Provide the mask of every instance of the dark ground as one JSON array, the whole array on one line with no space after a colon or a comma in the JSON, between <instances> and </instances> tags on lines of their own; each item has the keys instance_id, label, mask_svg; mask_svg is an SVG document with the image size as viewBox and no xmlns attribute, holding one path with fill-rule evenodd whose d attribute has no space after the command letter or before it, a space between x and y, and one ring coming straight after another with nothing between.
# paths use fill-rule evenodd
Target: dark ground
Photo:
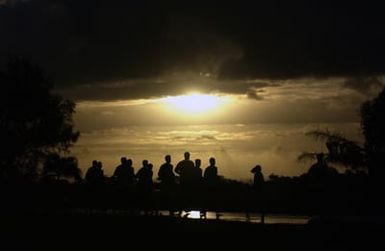
<instances>
[{"instance_id":1,"label":"dark ground","mask_svg":"<svg viewBox=\"0 0 385 251\"><path fill-rule=\"evenodd\" d=\"M197 249L201 250L221 248L239 250L245 249L254 250L261 248L272 248L319 250L333 249L337 248L343 250L353 247L359 247L365 250L383 250L385 238L385 230L383 225L360 223L319 220L306 225L282 224L262 224L242 222L232 222L220 220L198 220L168 217L164 216L130 216L108 215L46 214L42 215L36 214L3 214L1 218L0 237L2 245L7 246L7 250L22 250L26 248L46 248L87 249L130 250L134 249L143 250L153 249L166 250L192 250Z\"/></svg>"}]
</instances>

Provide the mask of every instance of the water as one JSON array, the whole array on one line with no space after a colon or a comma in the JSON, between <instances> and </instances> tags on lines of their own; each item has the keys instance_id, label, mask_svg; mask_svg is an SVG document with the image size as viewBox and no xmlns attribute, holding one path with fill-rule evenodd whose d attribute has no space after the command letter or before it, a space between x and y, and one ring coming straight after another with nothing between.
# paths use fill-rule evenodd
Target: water
<instances>
[{"instance_id":1,"label":"water","mask_svg":"<svg viewBox=\"0 0 385 251\"><path fill-rule=\"evenodd\" d=\"M206 213L206 219L216 219L230 221L244 222L261 223L261 214L251 213L252 214L247 214L243 212L222 212L218 213L210 211ZM269 214L265 214L265 224L307 224L310 219L310 216L300 215L291 215ZM191 212L182 211L181 215L177 214L170 215L169 211L160 211L159 214L166 216L170 216L186 218L191 219L201 219L203 215L200 211L189 211Z\"/></svg>"},{"instance_id":2,"label":"water","mask_svg":"<svg viewBox=\"0 0 385 251\"><path fill-rule=\"evenodd\" d=\"M218 220L231 221L242 222L261 223L261 214L256 213L234 212L219 212L207 211L205 218L209 220ZM307 224L312 217L305 215L298 215L276 214L265 214L265 218L264 223L267 224ZM150 211L146 213L145 211L139 211L136 215L168 216L177 218L198 219L204 219L202 211L195 210L187 212L183 210L179 216L179 212L175 212L172 214L166 210L160 210L158 211ZM72 213L90 214L102 214L113 215L128 216L132 215L132 212L125 210L95 210L89 211L82 209L78 209L76 210L72 210Z\"/></svg>"}]
</instances>

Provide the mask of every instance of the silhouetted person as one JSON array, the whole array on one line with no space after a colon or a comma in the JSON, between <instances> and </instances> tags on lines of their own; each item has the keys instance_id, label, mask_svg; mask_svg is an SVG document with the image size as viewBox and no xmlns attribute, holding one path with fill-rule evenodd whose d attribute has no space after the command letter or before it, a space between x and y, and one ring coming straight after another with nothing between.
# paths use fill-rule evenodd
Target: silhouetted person
<instances>
[{"instance_id":1,"label":"silhouetted person","mask_svg":"<svg viewBox=\"0 0 385 251\"><path fill-rule=\"evenodd\" d=\"M101 161L98 161L97 164L97 168L96 177L97 181L100 185L104 185L105 179L103 167L103 165Z\"/></svg>"},{"instance_id":2,"label":"silhouetted person","mask_svg":"<svg viewBox=\"0 0 385 251\"><path fill-rule=\"evenodd\" d=\"M194 169L194 161L193 163L190 159L190 154L189 152L185 152L184 155L184 160L180 161L177 165L175 169L175 171L178 175L179 174L180 181L180 185L183 187L187 187L191 186Z\"/></svg>"},{"instance_id":3,"label":"silhouetted person","mask_svg":"<svg viewBox=\"0 0 385 251\"><path fill-rule=\"evenodd\" d=\"M261 214L261 223L264 223L265 213L265 207L264 202L265 204L264 195L264 184L265 182L264 177L262 173L262 169L260 165L257 165L250 171L254 174L253 185L252 184L253 191L257 205L256 205L259 210Z\"/></svg>"},{"instance_id":4,"label":"silhouetted person","mask_svg":"<svg viewBox=\"0 0 385 251\"><path fill-rule=\"evenodd\" d=\"M203 195L205 204L204 209L201 215L201 217L205 218L206 216L206 211L207 209L214 210L218 212L219 208L217 203L218 201L217 195L218 189L218 171L216 166L215 165L216 163L215 158L211 157L209 160L210 165L207 167L205 169L203 177L205 193L204 191Z\"/></svg>"},{"instance_id":5,"label":"silhouetted person","mask_svg":"<svg viewBox=\"0 0 385 251\"><path fill-rule=\"evenodd\" d=\"M338 175L337 171L333 168L328 166L326 159L326 156L322 153L316 154L317 162L312 165L311 166L305 176L310 194L309 201L316 210L320 210L324 213L328 210L333 210L333 208L329 202L335 192L335 187Z\"/></svg>"},{"instance_id":6,"label":"silhouetted person","mask_svg":"<svg viewBox=\"0 0 385 251\"><path fill-rule=\"evenodd\" d=\"M195 165L192 171L191 182L191 186L189 192L190 192L189 197L190 195L191 205L194 210L195 209L201 210L202 208L202 177L201 160L199 159L195 159Z\"/></svg>"},{"instance_id":7,"label":"silhouetted person","mask_svg":"<svg viewBox=\"0 0 385 251\"><path fill-rule=\"evenodd\" d=\"M132 160L125 157L121 157L121 165L117 166L113 174L113 178L118 185L121 186L130 186L134 183L133 182L135 174L134 173L134 169L132 166Z\"/></svg>"},{"instance_id":8,"label":"silhouetted person","mask_svg":"<svg viewBox=\"0 0 385 251\"><path fill-rule=\"evenodd\" d=\"M179 197L178 198L178 202L181 203L181 208L185 209L186 210L190 210L191 206L191 198L193 182L194 170L194 162L190 160L190 153L185 151L184 156L184 160L180 161L177 165L175 169L175 173L179 174L180 190L178 190ZM182 210L179 210L179 214L181 214Z\"/></svg>"},{"instance_id":9,"label":"silhouetted person","mask_svg":"<svg viewBox=\"0 0 385 251\"><path fill-rule=\"evenodd\" d=\"M104 172L102 168L102 162L96 161L98 160L93 160L92 165L87 171L86 174L85 178L87 183L91 185L99 185L104 182Z\"/></svg>"},{"instance_id":10,"label":"silhouetted person","mask_svg":"<svg viewBox=\"0 0 385 251\"><path fill-rule=\"evenodd\" d=\"M90 182L90 179L91 181L97 168L97 160L93 160L92 163L91 167L88 168L85 176L85 180L88 182Z\"/></svg>"},{"instance_id":11,"label":"silhouetted person","mask_svg":"<svg viewBox=\"0 0 385 251\"><path fill-rule=\"evenodd\" d=\"M89 190L88 199L91 204L89 205L91 209L96 207L101 208L99 207L104 207L105 201L104 172L102 166L102 162L94 160L91 167L87 170L86 176L86 180Z\"/></svg>"},{"instance_id":12,"label":"silhouetted person","mask_svg":"<svg viewBox=\"0 0 385 251\"><path fill-rule=\"evenodd\" d=\"M139 197L139 202L146 215L147 215L151 207L151 195L153 188L153 180L152 182L153 170L152 172L153 165L146 160L142 161L143 166L139 170L137 174L136 175L138 179L137 188L138 188L140 199Z\"/></svg>"},{"instance_id":13,"label":"silhouetted person","mask_svg":"<svg viewBox=\"0 0 385 251\"><path fill-rule=\"evenodd\" d=\"M256 165L251 171L254 175L253 184L253 189L258 192L261 192L263 188L264 182L265 182L264 177L261 171L262 170L260 165Z\"/></svg>"},{"instance_id":14,"label":"silhouetted person","mask_svg":"<svg viewBox=\"0 0 385 251\"><path fill-rule=\"evenodd\" d=\"M307 173L307 177L311 180L309 181L319 185L325 184L327 183L337 175L337 171L335 169L328 166L325 157L324 153L320 153L316 155L317 161L317 162L310 167Z\"/></svg>"},{"instance_id":15,"label":"silhouetted person","mask_svg":"<svg viewBox=\"0 0 385 251\"><path fill-rule=\"evenodd\" d=\"M132 203L133 197L133 187L135 179L134 169L132 166L132 160L122 156L121 160L121 164L117 166L112 176L113 185L114 185L112 190L109 190L110 193L109 198L115 205L116 207L120 208L123 206L131 206L135 203Z\"/></svg>"},{"instance_id":16,"label":"silhouetted person","mask_svg":"<svg viewBox=\"0 0 385 251\"><path fill-rule=\"evenodd\" d=\"M166 155L165 158L165 163L160 166L158 173L158 178L161 182L161 188L162 190L166 190L168 191L174 187L175 183L175 175L173 171L173 166L171 163L171 157L170 155Z\"/></svg>"},{"instance_id":17,"label":"silhouetted person","mask_svg":"<svg viewBox=\"0 0 385 251\"><path fill-rule=\"evenodd\" d=\"M209 159L210 165L205 169L204 174L204 179L206 184L210 185L215 184L218 180L218 171L216 165L215 167L216 162L215 158L211 158Z\"/></svg>"},{"instance_id":18,"label":"silhouetted person","mask_svg":"<svg viewBox=\"0 0 385 251\"><path fill-rule=\"evenodd\" d=\"M143 160L142 163L143 164L142 169L141 167L136 175L136 176L138 180L138 189L142 192L151 192L153 188L153 183L152 179L153 175L153 170L152 172L153 165L149 163L148 162L147 160Z\"/></svg>"},{"instance_id":19,"label":"silhouetted person","mask_svg":"<svg viewBox=\"0 0 385 251\"><path fill-rule=\"evenodd\" d=\"M195 165L193 171L193 175L192 180L193 178L193 184L195 187L200 186L202 178L202 170L200 166L201 166L201 161L200 159L196 159L195 161Z\"/></svg>"},{"instance_id":20,"label":"silhouetted person","mask_svg":"<svg viewBox=\"0 0 385 251\"><path fill-rule=\"evenodd\" d=\"M173 196L175 192L176 184L175 175L173 171L173 166L171 163L171 156L166 154L165 159L166 162L161 165L158 172L158 178L161 182L160 186L161 192L161 206L162 208L166 208L170 211L170 215L173 215L175 210L174 205Z\"/></svg>"}]
</instances>

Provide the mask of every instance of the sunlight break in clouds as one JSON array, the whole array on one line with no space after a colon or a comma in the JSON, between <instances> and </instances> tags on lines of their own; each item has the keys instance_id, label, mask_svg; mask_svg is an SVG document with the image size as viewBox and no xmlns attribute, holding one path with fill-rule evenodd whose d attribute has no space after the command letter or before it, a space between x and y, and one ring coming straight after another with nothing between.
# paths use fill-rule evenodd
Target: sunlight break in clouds
<instances>
[{"instance_id":1,"label":"sunlight break in clouds","mask_svg":"<svg viewBox=\"0 0 385 251\"><path fill-rule=\"evenodd\" d=\"M204 113L213 113L218 110L222 108L223 109L225 105L231 102L231 97L225 97L214 95L195 93L189 93L189 94L164 98L159 101L165 104L169 110L175 111L181 113L186 113L190 115L197 116L201 115Z\"/></svg>"}]
</instances>

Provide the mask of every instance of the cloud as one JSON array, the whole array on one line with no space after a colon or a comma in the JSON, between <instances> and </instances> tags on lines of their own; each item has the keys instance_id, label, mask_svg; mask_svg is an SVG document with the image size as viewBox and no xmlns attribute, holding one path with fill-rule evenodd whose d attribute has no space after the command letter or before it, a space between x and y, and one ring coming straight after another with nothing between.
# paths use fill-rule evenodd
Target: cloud
<instances>
[{"instance_id":1,"label":"cloud","mask_svg":"<svg viewBox=\"0 0 385 251\"><path fill-rule=\"evenodd\" d=\"M237 95L220 94L219 96L229 102L215 112L200 116L184 116L187 114L175 110L161 98L136 99L126 100L129 96L117 93L122 100L118 101L109 95L108 89L95 90L95 94L91 98L95 101L77 101L76 113L74 118L77 128L81 131L113 127L120 127L130 125L146 126L153 125L163 126L178 125L219 124L232 124L235 129L243 130L245 125L252 123L266 124L273 123L281 123L285 124L296 123L329 123L360 122L359 109L361 104L368 99L368 95L364 95L350 88L345 88L343 79L330 79L321 81L308 79L292 81L266 82L267 86L263 86L261 82L256 82L264 87L252 89L265 99L258 101L248 98L245 94L249 89L248 84L242 85L233 91L243 91ZM159 95L167 95L167 88L162 93L155 92ZM238 135L239 138L247 138L249 135ZM138 91L136 97L140 96L140 91ZM141 88L139 83L137 88Z\"/></svg>"},{"instance_id":2,"label":"cloud","mask_svg":"<svg viewBox=\"0 0 385 251\"><path fill-rule=\"evenodd\" d=\"M371 88L382 87L384 86L384 81L379 77L367 77L357 76L359 77L355 77L347 79L344 83L345 86L349 88L353 89L361 93L367 93Z\"/></svg>"},{"instance_id":3,"label":"cloud","mask_svg":"<svg viewBox=\"0 0 385 251\"><path fill-rule=\"evenodd\" d=\"M13 5L18 3L22 3L30 1L31 0L0 0L0 6L3 5Z\"/></svg>"},{"instance_id":4,"label":"cloud","mask_svg":"<svg viewBox=\"0 0 385 251\"><path fill-rule=\"evenodd\" d=\"M259 94L264 92L264 90L258 90L257 88L257 90L253 88L254 89L250 89L247 93L247 97L250 99L256 100L260 101L258 100L262 100L265 98Z\"/></svg>"},{"instance_id":5,"label":"cloud","mask_svg":"<svg viewBox=\"0 0 385 251\"><path fill-rule=\"evenodd\" d=\"M103 101L118 100L155 98L167 96L174 96L184 94L188 92L219 93L236 94L245 94L253 92L261 93L261 88L271 86L279 86L279 84L270 81L252 80L247 81L241 80L220 80L188 72L184 72L178 74L164 75L157 78L150 79L143 79L125 80L113 82L103 82L91 85L89 84L66 87L62 87L56 91L66 97L79 101L86 100Z\"/></svg>"},{"instance_id":6,"label":"cloud","mask_svg":"<svg viewBox=\"0 0 385 251\"><path fill-rule=\"evenodd\" d=\"M168 4L148 1L135 2L131 1L73 0L35 0L23 5L19 5L15 8L4 8L0 14L0 20L6 25L1 28L2 37L0 54L3 59L8 53L25 55L45 68L53 77L59 85L72 85L80 83L108 82L125 79L147 78L157 76L164 73L189 70L199 73L215 75L225 60L242 57L242 51L235 43L221 35L217 30L217 25L211 27L205 20L208 16L198 16L187 8L170 9Z\"/></svg>"},{"instance_id":7,"label":"cloud","mask_svg":"<svg viewBox=\"0 0 385 251\"><path fill-rule=\"evenodd\" d=\"M210 91L215 87L221 92L249 94L249 98L261 98L248 90L253 87L245 81L252 79L276 80L310 77L323 78L338 76L352 78L359 76L373 77L385 74L385 31L382 26L385 20L381 3L337 3L326 1L315 1L303 3L282 1L261 1L251 4L243 0L231 3L191 1L190 3L172 4L166 1L152 1L52 0L34 0L14 5L2 5L0 12L0 62L4 62L8 54L24 55L40 65L53 77L59 89L73 89L73 95L79 98L97 99L132 98L179 94L191 86ZM227 84L216 85L209 81L202 83L179 83L167 80L151 81L186 72ZM137 84L127 85L138 79ZM124 84L116 87L116 81ZM102 86L112 84L111 88Z\"/></svg>"},{"instance_id":8,"label":"cloud","mask_svg":"<svg viewBox=\"0 0 385 251\"><path fill-rule=\"evenodd\" d=\"M189 150L193 159L198 158L202 159L202 166L207 166L209 157L216 157L220 174L232 178L248 178L250 174L249 170L257 163L262 164L265 175L272 172L284 175L299 175L307 171L308 167L299 165L297 161L298 155L305 151L319 151L326 150L324 144L307 137L304 133L310 130L327 128L333 131L340 132L349 138L355 139L359 135L359 123L351 124L316 124L292 124L246 125L242 128L235 128L231 125L184 126L174 126L157 128L145 126L132 126L102 130L97 130L84 134L73 148L79 159L80 167L87 168L93 159L97 159L103 162L106 171L109 175L113 173L114 167L118 165L120 157L125 156L133 159L135 168L139 167L142 159L147 159L154 163L154 174L164 161L165 154L171 154L174 165L183 158L183 153ZM206 136L215 137L215 141L210 139L204 140L197 140L201 137L205 138ZM175 139L174 136L181 136Z\"/></svg>"}]
</instances>

